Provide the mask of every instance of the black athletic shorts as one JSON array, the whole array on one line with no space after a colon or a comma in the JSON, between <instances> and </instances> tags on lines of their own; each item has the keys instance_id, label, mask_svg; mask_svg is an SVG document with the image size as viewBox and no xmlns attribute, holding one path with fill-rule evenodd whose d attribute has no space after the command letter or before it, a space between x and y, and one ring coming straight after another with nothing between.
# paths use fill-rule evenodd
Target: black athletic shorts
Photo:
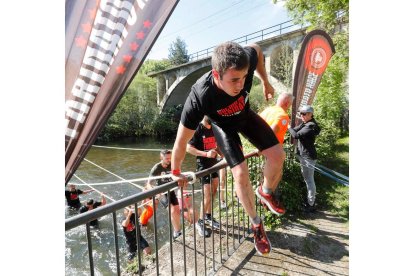
<instances>
[{"instance_id":1,"label":"black athletic shorts","mask_svg":"<svg viewBox=\"0 0 414 276\"><path fill-rule=\"evenodd\" d=\"M244 157L242 149L242 144L238 133L242 134L258 149L262 151L271 147L279 143L275 135L269 125L256 113L250 110L245 119L237 122L232 125L226 125L220 126L213 122L212 127L218 147L224 155L227 162L231 169L244 161Z\"/></svg>"},{"instance_id":2,"label":"black athletic shorts","mask_svg":"<svg viewBox=\"0 0 414 276\"><path fill-rule=\"evenodd\" d=\"M130 244L128 247L129 254L128 255L128 259L131 260L136 256L137 246L137 244ZM141 235L140 238L140 249L142 250L148 247L149 247L149 245L146 239Z\"/></svg>"},{"instance_id":3,"label":"black athletic shorts","mask_svg":"<svg viewBox=\"0 0 414 276\"><path fill-rule=\"evenodd\" d=\"M161 196L159 200L161 204L162 204L164 208L166 208L168 207L168 203L170 203L175 206L175 205L179 205L179 203L175 193L175 191L170 191L170 197L168 201L168 197L167 199L168 194L165 194Z\"/></svg>"},{"instance_id":4,"label":"black athletic shorts","mask_svg":"<svg viewBox=\"0 0 414 276\"><path fill-rule=\"evenodd\" d=\"M217 178L219 177L218 172L214 172L212 173L207 175L201 178L201 182L203 185L206 184L210 184L210 178ZM197 163L197 171L201 171L206 169L209 167L206 167L201 164Z\"/></svg>"}]
</instances>

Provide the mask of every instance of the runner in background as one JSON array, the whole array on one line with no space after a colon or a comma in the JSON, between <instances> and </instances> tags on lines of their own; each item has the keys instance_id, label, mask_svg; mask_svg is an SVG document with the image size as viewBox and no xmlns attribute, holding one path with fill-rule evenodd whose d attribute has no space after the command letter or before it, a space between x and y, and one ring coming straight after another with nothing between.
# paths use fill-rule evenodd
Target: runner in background
<instances>
[{"instance_id":1,"label":"runner in background","mask_svg":"<svg viewBox=\"0 0 414 276\"><path fill-rule=\"evenodd\" d=\"M186 151L196 157L197 171L201 171L209 168L218 163L217 159L218 155L217 146L210 120L205 115L199 124L192 138L187 145ZM219 176L217 172L213 172L201 178L201 182L204 194L204 202L201 202L200 213L200 218L199 218L196 226L200 234L203 235L206 223L216 230L220 229L220 224L211 214L211 206L216 194L219 181Z\"/></svg>"}]
</instances>

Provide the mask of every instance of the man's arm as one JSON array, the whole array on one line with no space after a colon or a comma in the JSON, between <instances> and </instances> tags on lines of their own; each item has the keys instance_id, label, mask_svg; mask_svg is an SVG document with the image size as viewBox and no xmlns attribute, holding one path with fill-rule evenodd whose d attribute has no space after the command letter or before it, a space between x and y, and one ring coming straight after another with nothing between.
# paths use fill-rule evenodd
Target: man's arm
<instances>
[{"instance_id":1,"label":"man's arm","mask_svg":"<svg viewBox=\"0 0 414 276\"><path fill-rule=\"evenodd\" d=\"M189 144L187 144L186 148L186 152L187 152L195 156L207 157L207 152L206 152L199 150L193 146Z\"/></svg>"},{"instance_id":2,"label":"man's arm","mask_svg":"<svg viewBox=\"0 0 414 276\"><path fill-rule=\"evenodd\" d=\"M176 138L172 152L171 165L172 173L178 178L173 178L174 180L178 180L178 184L180 187L186 184L187 180L185 176L181 175L181 166L183 161L185 157L186 152L187 144L194 134L195 130L192 130L186 127L180 122Z\"/></svg>"},{"instance_id":3,"label":"man's arm","mask_svg":"<svg viewBox=\"0 0 414 276\"><path fill-rule=\"evenodd\" d=\"M268 79L265 67L264 56L262 51L260 47L256 44L249 45L256 50L258 58L258 62L256 67L256 71L260 78L262 82L263 87L263 91L265 99L267 100L274 97L274 89L270 83Z\"/></svg>"},{"instance_id":4,"label":"man's arm","mask_svg":"<svg viewBox=\"0 0 414 276\"><path fill-rule=\"evenodd\" d=\"M199 156L207 158L216 158L216 157L218 153L215 149L212 149L206 152L206 151L199 150L193 146L189 144L187 144L186 149L187 152L195 156Z\"/></svg>"},{"instance_id":5,"label":"man's arm","mask_svg":"<svg viewBox=\"0 0 414 276\"><path fill-rule=\"evenodd\" d=\"M106 199L104 195L102 193L101 196L102 201L100 202L102 202L101 206L105 205L106 203Z\"/></svg>"}]
</instances>

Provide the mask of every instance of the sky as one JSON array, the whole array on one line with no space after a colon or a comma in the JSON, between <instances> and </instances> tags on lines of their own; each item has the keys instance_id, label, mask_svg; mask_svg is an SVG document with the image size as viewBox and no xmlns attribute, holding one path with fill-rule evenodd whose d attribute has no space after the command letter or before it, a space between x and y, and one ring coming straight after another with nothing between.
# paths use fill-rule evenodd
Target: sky
<instances>
[{"instance_id":1,"label":"sky","mask_svg":"<svg viewBox=\"0 0 414 276\"><path fill-rule=\"evenodd\" d=\"M168 49L170 45L178 36L185 41L187 48L189 54L217 45L223 42L231 40L278 24L286 21L290 19L284 6L284 1L280 1L276 4L273 4L272 0L233 0L229 1L217 0L180 0L146 59L157 59L168 58Z\"/></svg>"}]
</instances>

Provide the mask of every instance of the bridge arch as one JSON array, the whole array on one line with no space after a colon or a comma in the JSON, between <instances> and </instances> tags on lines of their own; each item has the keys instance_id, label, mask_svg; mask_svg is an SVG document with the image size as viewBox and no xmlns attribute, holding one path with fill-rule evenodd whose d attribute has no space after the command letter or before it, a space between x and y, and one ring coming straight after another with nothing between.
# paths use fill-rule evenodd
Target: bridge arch
<instances>
[{"instance_id":1,"label":"bridge arch","mask_svg":"<svg viewBox=\"0 0 414 276\"><path fill-rule=\"evenodd\" d=\"M206 66L198 68L194 71L183 76L178 77L174 83L168 89L164 97L162 102L160 102L160 108L162 113L166 108L184 104L187 97L193 84L204 74L210 70L211 70L211 65L209 64ZM171 96L173 93L173 97Z\"/></svg>"},{"instance_id":2,"label":"bridge arch","mask_svg":"<svg viewBox=\"0 0 414 276\"><path fill-rule=\"evenodd\" d=\"M269 80L275 89L277 93L286 92L291 92L291 82L293 78L296 62L302 40L306 32L306 28L297 30L256 42L262 49L265 59L265 65ZM207 57L158 72L148 74L149 77L158 77L157 94L157 102L161 113L168 108L184 104L192 85L196 82L198 78L211 69L211 56ZM284 49L286 52L286 63L289 65L281 71L290 76L290 82L287 82L287 77L283 77L276 68L282 65L277 60Z\"/></svg>"}]
</instances>

